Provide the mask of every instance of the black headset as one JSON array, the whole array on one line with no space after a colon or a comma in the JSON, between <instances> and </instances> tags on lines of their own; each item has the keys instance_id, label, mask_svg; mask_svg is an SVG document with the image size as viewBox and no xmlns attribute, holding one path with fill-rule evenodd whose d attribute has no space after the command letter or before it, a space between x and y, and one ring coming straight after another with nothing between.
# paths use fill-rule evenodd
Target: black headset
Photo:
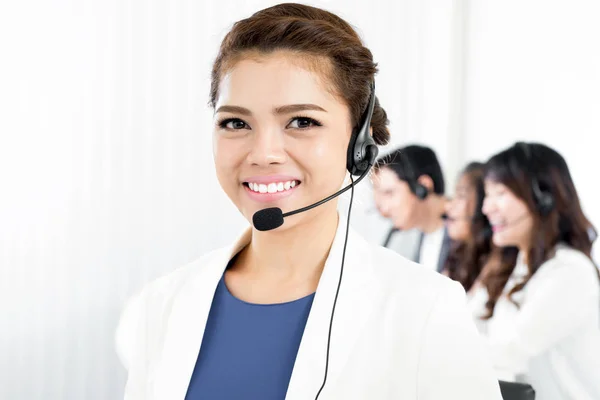
<instances>
[{"instance_id":1,"label":"black headset","mask_svg":"<svg viewBox=\"0 0 600 400\"><path fill-rule=\"evenodd\" d=\"M347 169L353 176L359 176L366 172L374 163L378 153L378 148L373 138L370 133L371 122L374 110L375 102L375 84L373 80L371 84L371 92L368 105L360 120L358 125L354 128L351 136L347 152Z\"/></svg>"},{"instance_id":2,"label":"black headset","mask_svg":"<svg viewBox=\"0 0 600 400\"><path fill-rule=\"evenodd\" d=\"M548 191L542 190L539 181L533 171L535 170L534 166L533 153L534 148L529 143L521 142L517 142L517 147L521 149L525 157L526 163L526 167L531 177L531 183L534 200L539 214L542 216L546 216L554 209L555 203L553 195Z\"/></svg>"},{"instance_id":3,"label":"black headset","mask_svg":"<svg viewBox=\"0 0 600 400\"><path fill-rule=\"evenodd\" d=\"M418 178L415 173L410 157L406 156L401 153L400 158L405 168L404 169L406 172L406 180L412 193L420 200L426 199L429 194L429 190L422 183L418 182Z\"/></svg>"}]
</instances>

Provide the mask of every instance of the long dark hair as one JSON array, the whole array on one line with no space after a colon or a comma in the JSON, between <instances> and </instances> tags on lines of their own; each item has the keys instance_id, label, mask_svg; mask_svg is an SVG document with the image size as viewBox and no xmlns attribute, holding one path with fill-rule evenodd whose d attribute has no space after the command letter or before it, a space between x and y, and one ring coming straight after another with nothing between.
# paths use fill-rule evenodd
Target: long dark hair
<instances>
[{"instance_id":1,"label":"long dark hair","mask_svg":"<svg viewBox=\"0 0 600 400\"><path fill-rule=\"evenodd\" d=\"M461 175L467 177L470 185L475 191L475 210L471 220L469 238L464 241L454 241L445 263L445 270L450 278L461 283L466 291L470 290L482 271L483 267L493 260L498 261L506 259L508 263L514 263L517 252L513 249L504 250L496 248L492 242L492 228L488 219L481 211L485 195L484 184L485 164L478 162L472 162L466 166Z\"/></svg>"},{"instance_id":2,"label":"long dark hair","mask_svg":"<svg viewBox=\"0 0 600 400\"><path fill-rule=\"evenodd\" d=\"M520 291L542 264L554 256L556 244L563 243L583 253L593 262L591 256L592 246L597 234L595 228L584 214L581 207L579 197L566 162L560 154L546 145L535 143L519 143L493 156L487 163L485 178L503 184L516 196L525 202L534 219L529 242L531 246L526 255L528 272L524 280L511 289L508 295L511 300L513 294ZM489 299L486 305L488 312L488 318L492 316L495 305L514 269L515 264L509 265L500 263L486 270L481 283L486 287ZM553 205L544 213L540 204L540 194L551 198Z\"/></svg>"}]
</instances>

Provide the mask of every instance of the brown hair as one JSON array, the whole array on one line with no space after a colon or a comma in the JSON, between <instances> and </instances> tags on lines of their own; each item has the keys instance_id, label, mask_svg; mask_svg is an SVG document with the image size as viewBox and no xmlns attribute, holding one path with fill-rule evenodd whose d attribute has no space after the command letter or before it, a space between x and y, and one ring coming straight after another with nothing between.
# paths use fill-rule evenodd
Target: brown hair
<instances>
[{"instance_id":1,"label":"brown hair","mask_svg":"<svg viewBox=\"0 0 600 400\"><path fill-rule=\"evenodd\" d=\"M591 260L591 252L596 233L595 228L583 213L578 195L565 160L559 153L547 146L533 143L528 144L518 143L492 157L487 164L485 178L503 184L519 198L525 202L533 217L533 225L529 242L531 246L526 255L528 272L525 278L508 293L509 299L515 293L523 289L529 280L542 264L554 256L554 251L557 244L562 243L582 252ZM492 316L495 305L514 269L515 264L499 263L487 269L481 280L487 290L489 299L486 305L488 312L488 318ZM554 199L554 206L548 214L541 213L533 190L533 179L539 183L539 189Z\"/></svg>"},{"instance_id":2,"label":"brown hair","mask_svg":"<svg viewBox=\"0 0 600 400\"><path fill-rule=\"evenodd\" d=\"M485 194L484 189L484 182L485 164L478 162L472 162L466 166L461 175L466 177L475 193L475 210L471 220L469 238L465 241L454 241L447 257L444 268L450 278L462 284L465 291L469 291L479 276L484 266L491 262L502 262L514 264L518 253L513 249L505 250L495 247L492 242L492 229L489 220L481 211Z\"/></svg>"},{"instance_id":3,"label":"brown hair","mask_svg":"<svg viewBox=\"0 0 600 400\"><path fill-rule=\"evenodd\" d=\"M329 75L334 91L349 107L353 126L357 126L367 106L370 94L370 85L378 68L369 49L365 47L355 30L345 21L333 13L317 8L301 4L285 3L261 10L250 17L236 22L221 44L219 52L213 66L210 96L210 105L214 108L219 94L218 91L221 78L236 61L255 52L262 54L268 54L278 50L284 50L301 54L304 58L308 55L319 61L328 60ZM373 130L373 138L378 145L385 145L389 140L388 121L386 113L377 100L371 123Z\"/></svg>"}]
</instances>

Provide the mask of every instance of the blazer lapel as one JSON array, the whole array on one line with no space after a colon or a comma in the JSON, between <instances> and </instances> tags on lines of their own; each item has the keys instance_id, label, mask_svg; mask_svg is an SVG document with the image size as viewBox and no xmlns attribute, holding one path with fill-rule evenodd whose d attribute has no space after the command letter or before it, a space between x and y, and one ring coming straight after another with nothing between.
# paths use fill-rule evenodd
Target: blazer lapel
<instances>
[{"instance_id":1,"label":"blazer lapel","mask_svg":"<svg viewBox=\"0 0 600 400\"><path fill-rule=\"evenodd\" d=\"M300 345L287 393L286 400L303 400L315 398L324 379L328 336L332 310L337 288L342 259L346 225L341 214L337 232L322 274ZM333 321L327 383L320 399L327 399L327 390L334 381L350 355L356 341L362 332L362 327L375 307L371 306L376 299L378 291L364 291L372 282L371 265L366 243L350 230L342 281Z\"/></svg>"},{"instance_id":2,"label":"blazer lapel","mask_svg":"<svg viewBox=\"0 0 600 400\"><path fill-rule=\"evenodd\" d=\"M166 329L162 354L154 385L153 399L172 400L185 398L201 345L206 324L217 285L230 259L250 241L250 230L248 229L232 247L217 251L209 260L199 260L197 266L198 272L193 275L189 281L184 284L173 301L169 316L167 309L168 320L165 321Z\"/></svg>"}]
</instances>

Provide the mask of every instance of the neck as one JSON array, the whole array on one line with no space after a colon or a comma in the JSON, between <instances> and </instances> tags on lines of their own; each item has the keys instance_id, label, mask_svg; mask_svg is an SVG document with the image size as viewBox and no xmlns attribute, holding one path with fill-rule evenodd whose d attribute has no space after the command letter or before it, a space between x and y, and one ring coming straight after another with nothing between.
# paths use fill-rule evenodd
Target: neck
<instances>
[{"instance_id":1,"label":"neck","mask_svg":"<svg viewBox=\"0 0 600 400\"><path fill-rule=\"evenodd\" d=\"M444 213L445 207L447 201L444 197L437 195L431 195L427 197L423 206L422 221L418 228L426 234L434 232L443 227L443 221L441 217Z\"/></svg>"},{"instance_id":2,"label":"neck","mask_svg":"<svg viewBox=\"0 0 600 400\"><path fill-rule=\"evenodd\" d=\"M288 229L263 232L253 230L251 242L240 255L241 267L256 276L268 276L277 280L312 280L317 282L320 277L338 226L337 202L333 202L301 215L302 221ZM291 223L290 219L296 216L291 216L286 222Z\"/></svg>"},{"instance_id":3,"label":"neck","mask_svg":"<svg viewBox=\"0 0 600 400\"><path fill-rule=\"evenodd\" d=\"M529 253L530 247L528 246L519 246L519 251L522 258L523 263L527 265L528 265L529 261L528 259L529 257Z\"/></svg>"}]
</instances>

